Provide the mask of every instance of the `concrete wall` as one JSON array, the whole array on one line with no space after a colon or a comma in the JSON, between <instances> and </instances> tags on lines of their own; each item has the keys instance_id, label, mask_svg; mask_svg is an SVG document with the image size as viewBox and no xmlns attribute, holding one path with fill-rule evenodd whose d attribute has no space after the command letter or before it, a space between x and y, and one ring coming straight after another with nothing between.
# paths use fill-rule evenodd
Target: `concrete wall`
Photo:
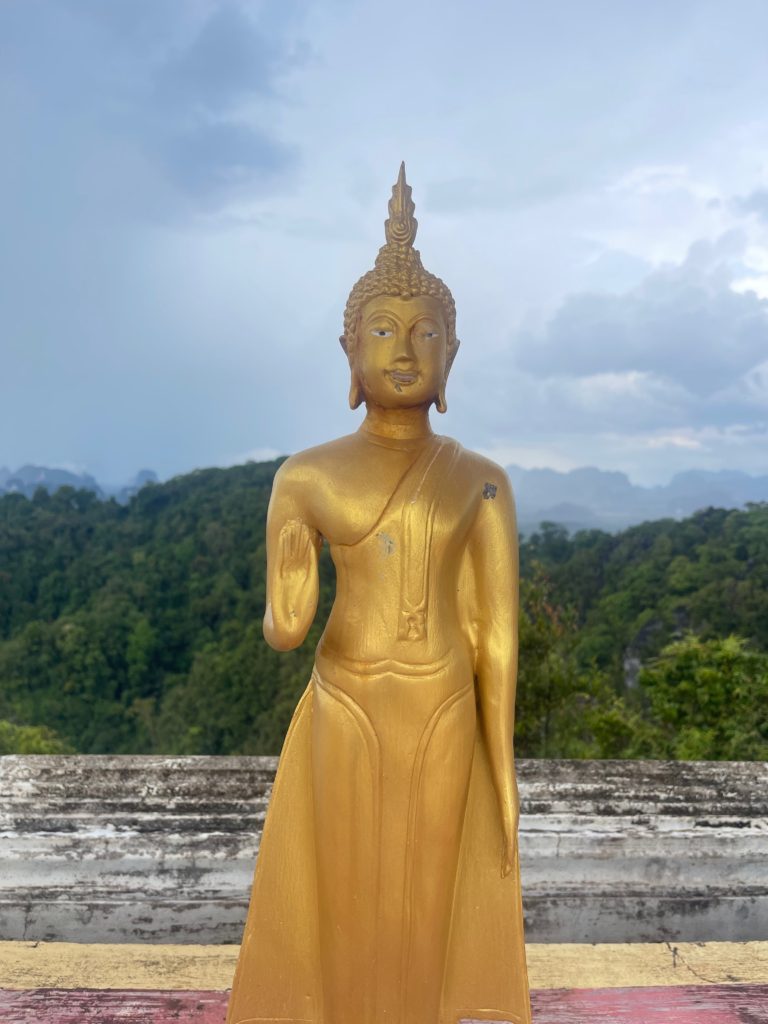
<instances>
[{"instance_id":1,"label":"concrete wall","mask_svg":"<svg viewBox=\"0 0 768 1024\"><path fill-rule=\"evenodd\" d=\"M260 833L277 762L273 757L61 757L0 757L0 939L130 942L232 943L239 942ZM534 942L719 941L768 939L768 764L595 761L521 761L518 765L522 806L520 846L528 940Z\"/></svg>"}]
</instances>

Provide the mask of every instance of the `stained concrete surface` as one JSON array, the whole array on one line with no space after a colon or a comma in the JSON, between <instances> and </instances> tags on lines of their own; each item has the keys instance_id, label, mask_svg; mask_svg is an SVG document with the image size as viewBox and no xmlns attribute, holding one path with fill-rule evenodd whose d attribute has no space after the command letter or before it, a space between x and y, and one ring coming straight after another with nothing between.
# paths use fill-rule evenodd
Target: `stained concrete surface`
<instances>
[{"instance_id":1,"label":"stained concrete surface","mask_svg":"<svg viewBox=\"0 0 768 1024\"><path fill-rule=\"evenodd\" d=\"M0 940L100 942L238 943L241 935L255 860L277 759L262 757L0 757ZM742 941L768 939L768 764L743 762L519 761L518 768L522 806L520 844L527 936L530 942Z\"/></svg>"}]
</instances>

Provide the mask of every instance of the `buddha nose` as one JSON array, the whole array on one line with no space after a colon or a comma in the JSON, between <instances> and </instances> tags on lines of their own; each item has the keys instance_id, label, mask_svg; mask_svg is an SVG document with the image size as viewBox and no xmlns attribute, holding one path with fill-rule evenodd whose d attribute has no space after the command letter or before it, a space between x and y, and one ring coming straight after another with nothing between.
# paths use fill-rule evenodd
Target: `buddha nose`
<instances>
[{"instance_id":1,"label":"buddha nose","mask_svg":"<svg viewBox=\"0 0 768 1024\"><path fill-rule=\"evenodd\" d=\"M396 332L394 351L394 358L396 363L405 364L409 364L415 362L415 354L410 331L403 328Z\"/></svg>"}]
</instances>

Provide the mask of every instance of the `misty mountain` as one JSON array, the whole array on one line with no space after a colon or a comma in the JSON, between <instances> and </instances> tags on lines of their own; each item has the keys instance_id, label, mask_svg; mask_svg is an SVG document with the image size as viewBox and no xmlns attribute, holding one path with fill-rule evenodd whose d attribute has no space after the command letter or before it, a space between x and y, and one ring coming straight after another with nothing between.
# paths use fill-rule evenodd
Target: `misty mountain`
<instances>
[{"instance_id":1,"label":"misty mountain","mask_svg":"<svg viewBox=\"0 0 768 1024\"><path fill-rule=\"evenodd\" d=\"M511 464L507 469L515 491L520 529L527 534L545 520L558 523L572 530L597 528L613 532L641 522L666 518L682 519L705 507L740 508L751 502L768 501L768 476L754 476L738 471L727 470L717 471L693 470L676 474L668 484L648 487L633 484L624 473L587 467L561 472L549 469L525 469Z\"/></svg>"},{"instance_id":2,"label":"misty mountain","mask_svg":"<svg viewBox=\"0 0 768 1024\"><path fill-rule=\"evenodd\" d=\"M138 472L130 483L119 488L113 488L108 492L121 504L127 504L130 499L145 485L159 482L157 474L153 470L143 469Z\"/></svg>"},{"instance_id":3,"label":"misty mountain","mask_svg":"<svg viewBox=\"0 0 768 1024\"><path fill-rule=\"evenodd\" d=\"M113 497L121 504L125 504L144 484L157 482L157 475L151 470L141 470L129 484L118 486L100 485L92 475L85 473L76 473L68 470L30 465L26 465L12 472L5 467L0 467L0 495L7 493L19 493L31 499L38 488L42 488L51 493L64 486L70 486L76 489L84 489L92 492L102 499Z\"/></svg>"},{"instance_id":4,"label":"misty mountain","mask_svg":"<svg viewBox=\"0 0 768 1024\"><path fill-rule=\"evenodd\" d=\"M555 522L573 531L580 529L601 529L614 532L642 522L667 518L681 519L707 507L740 508L751 502L768 501L768 476L754 476L734 470L711 471L692 470L676 474L668 484L650 487L632 484L625 473L584 467L565 472L548 469L526 469L513 465L506 467L515 491L519 525L522 533L530 533L543 521ZM120 486L101 485L89 473L78 474L68 470L26 465L13 472L0 466L0 493L20 493L31 498L38 486L52 492L65 485L90 490L103 499L112 498L125 505L144 485L159 482L153 470L143 469L127 484Z\"/></svg>"},{"instance_id":5,"label":"misty mountain","mask_svg":"<svg viewBox=\"0 0 768 1024\"><path fill-rule=\"evenodd\" d=\"M63 486L89 490L104 498L105 493L94 478L88 474L78 474L68 470L30 465L25 465L13 472L0 467L0 493L21 493L30 498L40 486L51 493Z\"/></svg>"}]
</instances>

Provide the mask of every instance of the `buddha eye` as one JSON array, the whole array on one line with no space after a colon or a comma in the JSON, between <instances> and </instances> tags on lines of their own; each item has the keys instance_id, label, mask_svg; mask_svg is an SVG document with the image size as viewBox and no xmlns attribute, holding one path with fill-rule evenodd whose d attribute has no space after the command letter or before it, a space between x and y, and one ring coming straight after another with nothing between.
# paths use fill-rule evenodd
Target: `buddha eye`
<instances>
[{"instance_id":1,"label":"buddha eye","mask_svg":"<svg viewBox=\"0 0 768 1024\"><path fill-rule=\"evenodd\" d=\"M381 338L391 337L393 335L393 331L382 328L378 328L376 329L372 329L370 333L375 336Z\"/></svg>"}]
</instances>

